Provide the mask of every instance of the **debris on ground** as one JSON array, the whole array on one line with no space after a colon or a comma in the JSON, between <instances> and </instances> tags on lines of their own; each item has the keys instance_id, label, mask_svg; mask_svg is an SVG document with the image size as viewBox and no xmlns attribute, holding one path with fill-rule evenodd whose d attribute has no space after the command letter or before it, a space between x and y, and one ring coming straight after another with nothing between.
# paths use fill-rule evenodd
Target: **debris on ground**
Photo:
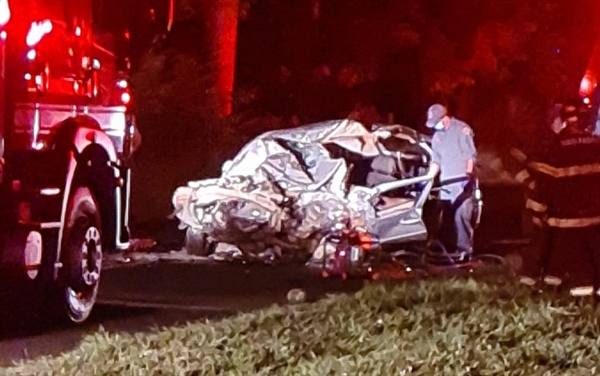
<instances>
[{"instance_id":1,"label":"debris on ground","mask_svg":"<svg viewBox=\"0 0 600 376\"><path fill-rule=\"evenodd\" d=\"M110 269L127 266L135 266L158 263L159 262L182 263L208 263L212 261L210 257L198 256L189 254L186 250L175 250L168 252L154 252L130 250L128 251L105 255L103 262L103 269Z\"/></svg>"},{"instance_id":2,"label":"debris on ground","mask_svg":"<svg viewBox=\"0 0 600 376\"><path fill-rule=\"evenodd\" d=\"M304 303L305 302L307 298L307 294L305 290L299 288L290 289L287 295L287 299L289 303L294 304Z\"/></svg>"}]
</instances>

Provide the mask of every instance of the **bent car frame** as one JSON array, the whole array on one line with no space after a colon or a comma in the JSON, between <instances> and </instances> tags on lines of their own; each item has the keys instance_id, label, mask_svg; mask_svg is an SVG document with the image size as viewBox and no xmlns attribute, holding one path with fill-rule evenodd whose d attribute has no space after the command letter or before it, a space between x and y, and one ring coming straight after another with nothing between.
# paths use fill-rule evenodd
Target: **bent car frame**
<instances>
[{"instance_id":1,"label":"bent car frame","mask_svg":"<svg viewBox=\"0 0 600 376\"><path fill-rule=\"evenodd\" d=\"M423 207L430 198L436 177L430 166L432 152L429 138L408 127L400 125L375 125L368 127L359 122L346 119L316 123L292 129L276 130L261 135L248 143L234 159L223 164L221 177L191 182L175 191L173 201L176 215L187 232L187 248L205 254L217 247L233 248L247 254L257 254L272 248L279 254L291 251L311 254L317 250L325 232L341 222L362 227L378 237L380 244L392 244L425 241L429 235L423 215ZM368 177L372 171L371 166L375 158L392 158L396 165L397 174L374 184Z\"/></svg>"}]
</instances>

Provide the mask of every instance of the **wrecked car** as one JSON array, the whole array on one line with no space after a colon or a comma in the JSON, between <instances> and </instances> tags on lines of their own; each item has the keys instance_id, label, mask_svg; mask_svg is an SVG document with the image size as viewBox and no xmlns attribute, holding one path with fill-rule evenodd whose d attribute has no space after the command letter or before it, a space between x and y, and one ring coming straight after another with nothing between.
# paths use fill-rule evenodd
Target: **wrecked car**
<instances>
[{"instance_id":1,"label":"wrecked car","mask_svg":"<svg viewBox=\"0 0 600 376\"><path fill-rule=\"evenodd\" d=\"M326 252L322 242L328 230L342 223L352 227L360 226L377 237L380 244L390 244L427 241L427 229L423 216L423 209L430 196L436 178L430 168L432 154L429 138L408 127L400 125L374 125L369 127L359 122L347 119L312 124L296 128L272 131L259 136L244 146L234 159L223 164L221 177L192 182L174 191L173 202L176 216L187 233L186 248L196 254L227 250L249 255L258 255L267 251L278 256L291 253L311 256L318 252ZM373 167L391 162L394 171L390 171L387 176Z\"/></svg>"}]
</instances>

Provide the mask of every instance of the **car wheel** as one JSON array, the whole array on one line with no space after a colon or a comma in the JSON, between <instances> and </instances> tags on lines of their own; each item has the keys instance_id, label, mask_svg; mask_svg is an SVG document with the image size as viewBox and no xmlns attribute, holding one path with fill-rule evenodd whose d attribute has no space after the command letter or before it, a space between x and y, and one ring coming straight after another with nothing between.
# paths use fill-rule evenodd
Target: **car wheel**
<instances>
[{"instance_id":1,"label":"car wheel","mask_svg":"<svg viewBox=\"0 0 600 376\"><path fill-rule=\"evenodd\" d=\"M197 232L190 228L188 228L186 232L184 244L184 249L190 254L198 256L207 256L214 252L214 246L206 237L203 233Z\"/></svg>"},{"instance_id":2,"label":"car wheel","mask_svg":"<svg viewBox=\"0 0 600 376\"><path fill-rule=\"evenodd\" d=\"M64 271L60 291L68 319L76 323L81 323L89 317L96 301L99 287L103 255L100 213L94 196L88 188L78 188L73 195L69 206L71 210L66 222L62 252L63 267Z\"/></svg>"}]
</instances>

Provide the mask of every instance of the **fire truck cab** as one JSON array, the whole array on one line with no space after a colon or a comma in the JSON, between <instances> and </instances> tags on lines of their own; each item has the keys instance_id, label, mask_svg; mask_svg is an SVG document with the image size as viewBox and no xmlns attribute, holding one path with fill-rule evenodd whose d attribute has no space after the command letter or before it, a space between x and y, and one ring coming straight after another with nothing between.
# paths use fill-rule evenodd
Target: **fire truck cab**
<instances>
[{"instance_id":1,"label":"fire truck cab","mask_svg":"<svg viewBox=\"0 0 600 376\"><path fill-rule=\"evenodd\" d=\"M11 289L13 281L35 286L36 298L42 298L61 316L77 323L86 321L95 303L102 271L103 256L108 252L126 249L129 245L128 223L131 176L128 160L140 141L132 110L133 99L128 74L130 63L126 53L130 35L124 14L117 9L107 9L108 3L125 5L129 1L57 0L0 0L0 154L1 159L0 190L0 289Z\"/></svg>"}]
</instances>

